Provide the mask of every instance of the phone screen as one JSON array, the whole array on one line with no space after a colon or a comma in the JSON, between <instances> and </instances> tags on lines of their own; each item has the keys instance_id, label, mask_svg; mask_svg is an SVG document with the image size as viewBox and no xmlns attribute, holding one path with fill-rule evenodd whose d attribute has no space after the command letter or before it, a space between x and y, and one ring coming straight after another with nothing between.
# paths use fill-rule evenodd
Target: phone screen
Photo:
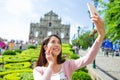
<instances>
[{"instance_id":1,"label":"phone screen","mask_svg":"<svg viewBox=\"0 0 120 80\"><path fill-rule=\"evenodd\" d=\"M87 3L88 8L90 12L91 17L94 13L97 13L97 11L95 7L95 6L90 3Z\"/></svg>"}]
</instances>

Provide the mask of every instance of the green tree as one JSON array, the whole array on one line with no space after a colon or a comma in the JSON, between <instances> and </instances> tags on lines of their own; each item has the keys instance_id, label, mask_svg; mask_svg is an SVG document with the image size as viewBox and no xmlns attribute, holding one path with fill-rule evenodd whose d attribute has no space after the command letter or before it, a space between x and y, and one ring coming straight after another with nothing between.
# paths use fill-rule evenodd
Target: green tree
<instances>
[{"instance_id":1,"label":"green tree","mask_svg":"<svg viewBox=\"0 0 120 80\"><path fill-rule=\"evenodd\" d=\"M103 11L105 11L104 22L105 22L106 30L106 37L108 37L112 40L110 41L114 41L120 38L120 1L118 0L109 0L109 3L105 4L104 2L104 6L107 8Z\"/></svg>"},{"instance_id":2,"label":"green tree","mask_svg":"<svg viewBox=\"0 0 120 80\"><path fill-rule=\"evenodd\" d=\"M89 36L90 32L87 32L85 33L79 37L80 43L81 46L85 49L92 45L92 37Z\"/></svg>"},{"instance_id":3,"label":"green tree","mask_svg":"<svg viewBox=\"0 0 120 80\"><path fill-rule=\"evenodd\" d=\"M90 46L92 45L92 37L89 36L90 32L89 31L87 32L83 33L85 34L80 35L80 37L72 41L72 43L73 45L82 46L82 48L86 49Z\"/></svg>"}]
</instances>

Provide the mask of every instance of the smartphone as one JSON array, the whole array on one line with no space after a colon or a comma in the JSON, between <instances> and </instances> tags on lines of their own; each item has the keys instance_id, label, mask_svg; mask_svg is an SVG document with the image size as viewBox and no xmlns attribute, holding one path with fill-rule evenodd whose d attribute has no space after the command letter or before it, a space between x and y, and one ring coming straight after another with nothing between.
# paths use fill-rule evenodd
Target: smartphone
<instances>
[{"instance_id":1,"label":"smartphone","mask_svg":"<svg viewBox=\"0 0 120 80\"><path fill-rule=\"evenodd\" d=\"M98 13L96 9L95 6L90 3L87 3L88 9L90 13L91 16L95 13L99 14Z\"/></svg>"}]
</instances>

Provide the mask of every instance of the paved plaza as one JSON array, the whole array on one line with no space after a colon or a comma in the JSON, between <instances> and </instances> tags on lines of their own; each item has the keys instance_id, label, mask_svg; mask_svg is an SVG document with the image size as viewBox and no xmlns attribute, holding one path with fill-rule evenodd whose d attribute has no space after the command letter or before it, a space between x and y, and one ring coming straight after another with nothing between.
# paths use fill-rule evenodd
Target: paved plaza
<instances>
[{"instance_id":1,"label":"paved plaza","mask_svg":"<svg viewBox=\"0 0 120 80\"><path fill-rule=\"evenodd\" d=\"M98 76L99 76L100 79L97 80L120 80L120 56L116 56L112 57L110 54L108 57L103 55L101 51L99 51L97 57L95 59L96 65L96 69L93 69L92 64L88 65L89 69L91 69L91 72ZM84 56L87 52L88 51L80 50L79 53L81 56Z\"/></svg>"}]
</instances>

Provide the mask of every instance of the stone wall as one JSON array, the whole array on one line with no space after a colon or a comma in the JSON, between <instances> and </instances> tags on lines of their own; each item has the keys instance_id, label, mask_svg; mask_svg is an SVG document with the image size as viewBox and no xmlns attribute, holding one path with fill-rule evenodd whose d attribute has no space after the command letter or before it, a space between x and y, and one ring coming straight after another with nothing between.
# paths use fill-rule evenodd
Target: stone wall
<instances>
[{"instance_id":1,"label":"stone wall","mask_svg":"<svg viewBox=\"0 0 120 80\"><path fill-rule=\"evenodd\" d=\"M47 13L46 13L43 18L40 18L40 23L31 23L30 26L29 40L30 42L34 42L38 41L40 43L43 39L49 35L54 34L58 35L62 40L63 43L69 43L70 35L70 25L64 24L61 23L61 19L57 17L59 16L52 11L51 11Z\"/></svg>"}]
</instances>

